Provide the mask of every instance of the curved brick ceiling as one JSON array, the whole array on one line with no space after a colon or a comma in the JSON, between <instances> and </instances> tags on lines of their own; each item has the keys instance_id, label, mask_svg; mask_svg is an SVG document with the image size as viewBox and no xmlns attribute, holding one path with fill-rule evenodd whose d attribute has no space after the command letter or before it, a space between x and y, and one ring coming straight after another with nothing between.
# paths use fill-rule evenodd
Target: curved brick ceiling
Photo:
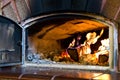
<instances>
[{"instance_id":1,"label":"curved brick ceiling","mask_svg":"<svg viewBox=\"0 0 120 80\"><path fill-rule=\"evenodd\" d=\"M72 20L71 20L64 23L56 26L56 24L51 24L43 27L41 31L40 31L34 35L33 35L35 39L38 38L46 39L47 41L47 39L52 40L57 40L64 39L69 37L73 34L77 33L78 32L86 32L91 31L97 29L102 30L102 28L107 28L107 26L102 23L98 22L99 21L90 20L76 19Z\"/></svg>"}]
</instances>

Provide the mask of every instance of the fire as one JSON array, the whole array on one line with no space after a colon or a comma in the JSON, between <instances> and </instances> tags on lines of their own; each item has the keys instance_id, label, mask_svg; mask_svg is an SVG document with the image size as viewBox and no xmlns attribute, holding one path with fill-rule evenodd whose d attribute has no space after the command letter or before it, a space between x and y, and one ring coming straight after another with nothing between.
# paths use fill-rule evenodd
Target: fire
<instances>
[{"instance_id":1,"label":"fire","mask_svg":"<svg viewBox=\"0 0 120 80\"><path fill-rule=\"evenodd\" d=\"M97 35L96 32L91 33L93 32L91 32L86 35L87 40L83 43L79 49L79 56L82 56L84 54L91 54L91 50L90 46L91 44L95 44L99 38L100 38L104 31L103 28L100 33L100 35Z\"/></svg>"},{"instance_id":2,"label":"fire","mask_svg":"<svg viewBox=\"0 0 120 80\"><path fill-rule=\"evenodd\" d=\"M69 44L68 48L74 47L75 45L75 39L73 39L73 41Z\"/></svg>"},{"instance_id":3,"label":"fire","mask_svg":"<svg viewBox=\"0 0 120 80\"><path fill-rule=\"evenodd\" d=\"M99 47L97 53L96 51L96 56L98 59L99 55L101 55L105 54L108 55L109 53L109 39L103 39L105 40L101 40L101 46Z\"/></svg>"},{"instance_id":4,"label":"fire","mask_svg":"<svg viewBox=\"0 0 120 80\"><path fill-rule=\"evenodd\" d=\"M62 59L65 60L73 62L75 60L71 59L71 58L67 51L68 50L66 50L62 52L61 55L61 61Z\"/></svg>"},{"instance_id":5,"label":"fire","mask_svg":"<svg viewBox=\"0 0 120 80\"><path fill-rule=\"evenodd\" d=\"M83 61L83 63L89 63L90 61L90 64L95 64L107 62L109 55L108 57L109 53L109 39L105 39L101 40L101 46L98 47L98 50L92 52L94 52L92 55L91 51L92 53L91 48L91 44L95 44L102 35L104 31L104 30L103 28L98 36L96 32L90 32L86 34L86 41L85 39L84 43L81 44L79 43L81 38L81 35L77 36L77 38L74 38L72 42L69 44L68 49L67 49L61 53L61 57L64 58L69 59L69 61L74 61L79 62Z\"/></svg>"},{"instance_id":6,"label":"fire","mask_svg":"<svg viewBox=\"0 0 120 80\"><path fill-rule=\"evenodd\" d=\"M96 32L91 32L86 35L87 40L82 44L81 44L76 47L73 46L75 46L75 42L76 42L74 38L73 41L69 44L68 48L73 48L73 47L78 49L79 55L80 56L82 56L84 54L91 54L91 50L90 46L91 44L95 44L99 38L100 38L104 31L103 28L100 33L100 35L97 35ZM79 35L78 37L80 37Z\"/></svg>"},{"instance_id":7,"label":"fire","mask_svg":"<svg viewBox=\"0 0 120 80\"><path fill-rule=\"evenodd\" d=\"M99 48L98 50L109 50L109 39L103 39L105 40L101 40L101 44L102 44Z\"/></svg>"},{"instance_id":8,"label":"fire","mask_svg":"<svg viewBox=\"0 0 120 80\"><path fill-rule=\"evenodd\" d=\"M61 54L61 57L64 58L70 58L69 53L68 55L67 51L63 51Z\"/></svg>"},{"instance_id":9,"label":"fire","mask_svg":"<svg viewBox=\"0 0 120 80\"><path fill-rule=\"evenodd\" d=\"M96 32L91 33L91 32L86 35L87 41L86 39L85 44L87 42L89 45L94 44L97 42L97 41L102 35L104 31L103 28L100 33L101 34L97 36Z\"/></svg>"}]
</instances>

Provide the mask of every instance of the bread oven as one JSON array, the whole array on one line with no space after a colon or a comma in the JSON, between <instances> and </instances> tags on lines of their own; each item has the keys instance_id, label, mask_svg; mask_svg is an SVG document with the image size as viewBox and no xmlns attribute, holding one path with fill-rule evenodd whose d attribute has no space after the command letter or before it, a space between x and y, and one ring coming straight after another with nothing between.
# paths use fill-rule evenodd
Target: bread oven
<instances>
[{"instance_id":1,"label":"bread oven","mask_svg":"<svg viewBox=\"0 0 120 80\"><path fill-rule=\"evenodd\" d=\"M22 52L22 60L24 64L24 66L28 66L49 67L59 68L70 69L74 69L95 70L117 70L118 66L118 35L117 37L118 33L117 25L113 22L101 16L96 15L92 14L82 13L77 13L68 12L64 13L59 13L45 14L41 16L34 17L25 21L22 25Z\"/></svg>"},{"instance_id":2,"label":"bread oven","mask_svg":"<svg viewBox=\"0 0 120 80\"><path fill-rule=\"evenodd\" d=\"M118 31L117 26L114 22L107 19L101 16L95 15L96 14L66 12L64 13L56 13L46 14L28 19L21 24L21 26L17 24L13 21L5 17L1 16L0 17L1 22L0 23L0 37L1 35L0 44L0 66L10 66L15 65L30 66L45 67L50 68L50 67L54 68L73 69L94 70L112 70L116 71L118 68Z\"/></svg>"},{"instance_id":3,"label":"bread oven","mask_svg":"<svg viewBox=\"0 0 120 80\"><path fill-rule=\"evenodd\" d=\"M0 66L6 66L17 65L30 66L45 67L50 68L50 67L54 68L73 69L94 70L112 70L116 71L118 68L118 31L117 26L114 22L107 19L101 16L95 15L96 14L66 12L64 13L56 13L46 14L39 16L31 18L23 22L21 26L17 24L13 21L5 17L1 16L0 17L1 22L0 23L0 37L1 35L0 44Z\"/></svg>"}]
</instances>

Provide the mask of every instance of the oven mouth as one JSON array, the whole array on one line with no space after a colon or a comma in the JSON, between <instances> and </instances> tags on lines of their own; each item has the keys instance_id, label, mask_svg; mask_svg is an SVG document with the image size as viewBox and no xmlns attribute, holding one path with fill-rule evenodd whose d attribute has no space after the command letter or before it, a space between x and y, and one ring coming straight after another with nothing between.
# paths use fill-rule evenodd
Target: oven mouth
<instances>
[{"instance_id":1,"label":"oven mouth","mask_svg":"<svg viewBox=\"0 0 120 80\"><path fill-rule=\"evenodd\" d=\"M91 14L79 13L54 13L52 14L38 16L34 18L26 20L23 25L24 26L23 31L23 45L24 43L23 47L23 58L24 66L31 66L48 67L61 68L74 69L78 69L97 70L109 70L113 69L117 62L117 60L115 60L115 58L117 54L116 49L117 51L117 47L113 46L117 44L117 39L115 34L117 34L117 29L113 22L101 16ZM88 40L93 37L94 35L95 41L97 38L97 42L92 41L89 45L90 48L86 48L88 49L92 52L84 52L85 50L84 46L87 41ZM102 47L107 47L107 49L102 51L98 48L101 46ZM76 44L77 40L76 39L79 37L83 38L79 41L79 45ZM105 41L106 45L108 42L109 46L102 44L101 41ZM71 43L75 40L74 44ZM89 37L86 36L89 35ZM69 45L72 44L72 46ZM92 49L91 47L92 44Z\"/></svg>"}]
</instances>

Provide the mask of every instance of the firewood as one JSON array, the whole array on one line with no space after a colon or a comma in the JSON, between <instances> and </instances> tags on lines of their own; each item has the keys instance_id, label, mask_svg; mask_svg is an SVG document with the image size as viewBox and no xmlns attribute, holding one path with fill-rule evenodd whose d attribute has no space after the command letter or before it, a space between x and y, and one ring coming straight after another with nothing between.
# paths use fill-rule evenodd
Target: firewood
<instances>
[{"instance_id":1,"label":"firewood","mask_svg":"<svg viewBox=\"0 0 120 80\"><path fill-rule=\"evenodd\" d=\"M72 48L68 48L67 51L70 56L70 58L77 62L78 60L79 62L79 58L78 55L79 57L77 50L78 49Z\"/></svg>"},{"instance_id":2,"label":"firewood","mask_svg":"<svg viewBox=\"0 0 120 80\"><path fill-rule=\"evenodd\" d=\"M102 55L99 55L98 62L100 63L104 63L108 61L108 55L104 54L100 54Z\"/></svg>"}]
</instances>

